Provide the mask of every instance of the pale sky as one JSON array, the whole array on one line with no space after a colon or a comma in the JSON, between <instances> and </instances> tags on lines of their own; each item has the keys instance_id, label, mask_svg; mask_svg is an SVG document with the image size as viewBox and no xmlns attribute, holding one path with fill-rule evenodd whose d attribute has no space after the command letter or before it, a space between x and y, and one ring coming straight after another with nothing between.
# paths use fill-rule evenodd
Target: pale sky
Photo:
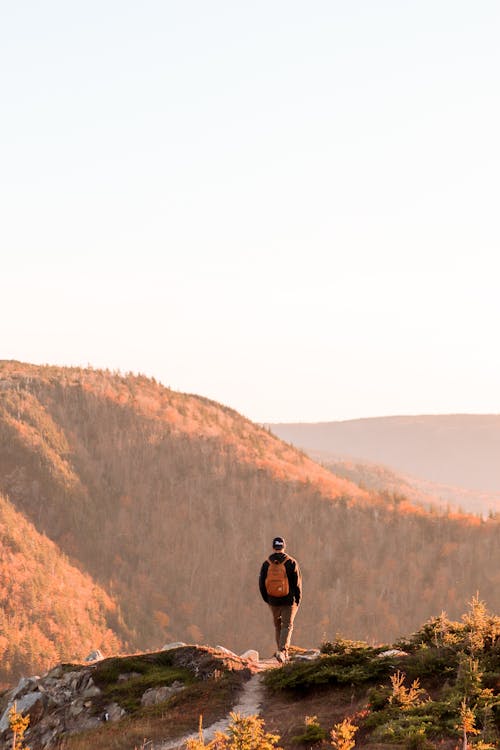
<instances>
[{"instance_id":1,"label":"pale sky","mask_svg":"<svg viewBox=\"0 0 500 750\"><path fill-rule=\"evenodd\" d=\"M214 398L256 421L319 421L407 413L500 412L500 44L499 0L406 0L242 1L0 0L0 249L1 255L0 358L52 364L85 365L145 373L176 389Z\"/></svg>"}]
</instances>

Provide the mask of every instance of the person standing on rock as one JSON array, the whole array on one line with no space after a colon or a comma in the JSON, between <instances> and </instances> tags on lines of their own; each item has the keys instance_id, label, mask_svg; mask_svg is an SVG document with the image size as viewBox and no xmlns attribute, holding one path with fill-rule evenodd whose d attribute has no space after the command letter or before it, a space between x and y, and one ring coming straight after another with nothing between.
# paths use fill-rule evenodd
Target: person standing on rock
<instances>
[{"instance_id":1,"label":"person standing on rock","mask_svg":"<svg viewBox=\"0 0 500 750\"><path fill-rule=\"evenodd\" d=\"M294 621L301 599L302 587L301 574L299 565L295 559L285 553L285 540L279 536L274 538L272 544L273 552L262 564L259 579L259 588L263 599L269 606L272 613L275 630L277 649L275 656L280 663L288 662L288 651L290 644Z\"/></svg>"}]
</instances>

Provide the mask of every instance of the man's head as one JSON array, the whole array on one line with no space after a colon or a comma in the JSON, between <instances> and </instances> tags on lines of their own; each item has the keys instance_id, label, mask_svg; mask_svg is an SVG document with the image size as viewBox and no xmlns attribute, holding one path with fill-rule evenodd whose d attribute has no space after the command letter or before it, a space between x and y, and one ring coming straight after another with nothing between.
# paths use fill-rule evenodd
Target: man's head
<instances>
[{"instance_id":1,"label":"man's head","mask_svg":"<svg viewBox=\"0 0 500 750\"><path fill-rule=\"evenodd\" d=\"M272 546L274 551L279 552L283 551L285 547L285 541L282 537L278 536L273 539Z\"/></svg>"}]
</instances>

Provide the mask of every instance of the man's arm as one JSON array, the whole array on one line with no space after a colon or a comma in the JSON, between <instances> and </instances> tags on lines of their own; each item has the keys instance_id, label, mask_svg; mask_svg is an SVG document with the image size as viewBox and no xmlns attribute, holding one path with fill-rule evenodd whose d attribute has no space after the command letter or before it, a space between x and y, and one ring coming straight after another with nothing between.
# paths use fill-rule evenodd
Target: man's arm
<instances>
[{"instance_id":1,"label":"man's arm","mask_svg":"<svg viewBox=\"0 0 500 750\"><path fill-rule=\"evenodd\" d=\"M296 560L290 560L290 564L288 570L288 574L290 586L291 593L292 593L296 604L299 605L300 603L302 592L302 580L300 568Z\"/></svg>"},{"instance_id":2,"label":"man's arm","mask_svg":"<svg viewBox=\"0 0 500 750\"><path fill-rule=\"evenodd\" d=\"M268 603L268 596L267 591L265 586L265 582L269 565L269 561L265 561L261 568L259 579L259 589L262 597L265 602Z\"/></svg>"}]
</instances>

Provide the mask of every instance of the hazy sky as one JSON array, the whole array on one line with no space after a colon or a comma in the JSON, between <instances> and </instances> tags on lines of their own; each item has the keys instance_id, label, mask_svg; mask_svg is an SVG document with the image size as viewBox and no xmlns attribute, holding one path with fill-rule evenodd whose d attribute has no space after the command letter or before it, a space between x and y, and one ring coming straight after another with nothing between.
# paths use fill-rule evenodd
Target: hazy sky
<instances>
[{"instance_id":1,"label":"hazy sky","mask_svg":"<svg viewBox=\"0 0 500 750\"><path fill-rule=\"evenodd\" d=\"M51 1L0 0L0 126L1 358L41 363L90 365L146 373L172 387L217 399L257 421L323 420L405 413L500 412L500 3L496 0L358 0L290 1L145 0Z\"/></svg>"}]
</instances>

